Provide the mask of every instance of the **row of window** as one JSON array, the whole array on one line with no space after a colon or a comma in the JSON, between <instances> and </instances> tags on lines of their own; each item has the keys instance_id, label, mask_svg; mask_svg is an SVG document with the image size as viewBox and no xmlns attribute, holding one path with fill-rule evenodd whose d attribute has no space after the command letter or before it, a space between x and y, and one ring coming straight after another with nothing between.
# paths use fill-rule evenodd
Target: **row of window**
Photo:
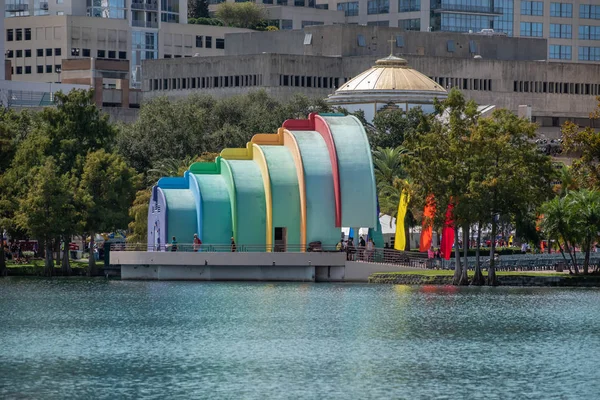
<instances>
[{"instance_id":1,"label":"row of window","mask_svg":"<svg viewBox=\"0 0 600 400\"><path fill-rule=\"evenodd\" d=\"M490 79L457 78L447 77L429 77L436 82L441 86L449 90L450 88L455 87L464 90L487 91L492 91L492 80Z\"/></svg>"},{"instance_id":2,"label":"row of window","mask_svg":"<svg viewBox=\"0 0 600 400\"><path fill-rule=\"evenodd\" d=\"M372 0L368 2L368 14L381 14L389 12L389 0ZM359 4L358 0L353 2L343 2L337 3L337 11L345 11L345 16L359 16ZM399 12L407 12L420 11L421 0L398 0L398 8Z\"/></svg>"},{"instance_id":3,"label":"row of window","mask_svg":"<svg viewBox=\"0 0 600 400\"><path fill-rule=\"evenodd\" d=\"M279 85L282 86L303 87L326 88L330 88L334 89L339 88L340 78L326 77L306 76L286 75L279 75ZM346 82L349 79L345 79Z\"/></svg>"},{"instance_id":4,"label":"row of window","mask_svg":"<svg viewBox=\"0 0 600 400\"><path fill-rule=\"evenodd\" d=\"M369 0L367 4L367 14L371 15L376 14L382 14L389 13L389 0Z\"/></svg>"},{"instance_id":5,"label":"row of window","mask_svg":"<svg viewBox=\"0 0 600 400\"><path fill-rule=\"evenodd\" d=\"M542 81L514 81L513 91L516 92L539 93L570 94L587 95L591 95L595 96L600 95L600 84L580 83L548 82Z\"/></svg>"},{"instance_id":6,"label":"row of window","mask_svg":"<svg viewBox=\"0 0 600 400\"><path fill-rule=\"evenodd\" d=\"M527 22L521 22L520 25L521 36L539 37L543 37L543 23ZM550 24L550 38L572 39L572 24ZM600 40L600 26L579 26L579 34L578 38L582 40Z\"/></svg>"},{"instance_id":7,"label":"row of window","mask_svg":"<svg viewBox=\"0 0 600 400\"><path fill-rule=\"evenodd\" d=\"M25 57L27 58L32 56L32 49L19 49L17 50L7 50L6 54L6 58L14 58L12 57L19 58ZM62 56L62 48L56 48L54 49L50 48L46 48L44 53L44 49L36 49L36 57L43 57L44 55L48 56L52 56L54 51L55 56Z\"/></svg>"},{"instance_id":8,"label":"row of window","mask_svg":"<svg viewBox=\"0 0 600 400\"><path fill-rule=\"evenodd\" d=\"M565 45L549 45L549 55L550 59L557 59L572 60L572 50L571 46ZM579 46L578 49L578 60L583 61L600 61L600 47Z\"/></svg>"},{"instance_id":9,"label":"row of window","mask_svg":"<svg viewBox=\"0 0 600 400\"><path fill-rule=\"evenodd\" d=\"M550 4L550 16L553 17L572 18L573 14L573 4L569 3L562 3L554 2ZM543 16L543 2L539 1L521 1L521 15ZM579 17L585 19L600 19L600 5L584 4L580 4L579 9Z\"/></svg>"},{"instance_id":10,"label":"row of window","mask_svg":"<svg viewBox=\"0 0 600 400\"><path fill-rule=\"evenodd\" d=\"M31 28L20 28L16 29L6 29L6 41L11 41L15 40L18 41L27 40L27 41L31 40Z\"/></svg>"},{"instance_id":11,"label":"row of window","mask_svg":"<svg viewBox=\"0 0 600 400\"><path fill-rule=\"evenodd\" d=\"M57 64L57 65L36 65L36 71L38 74L49 73L61 73L61 65ZM28 74L32 74L32 66L18 66L16 67L11 67L11 73L17 75Z\"/></svg>"},{"instance_id":12,"label":"row of window","mask_svg":"<svg viewBox=\"0 0 600 400\"><path fill-rule=\"evenodd\" d=\"M217 76L212 77L182 78L158 79L149 79L149 90L153 91L164 90L195 89L226 87L239 87L258 86L262 85L262 75L255 75Z\"/></svg>"},{"instance_id":13,"label":"row of window","mask_svg":"<svg viewBox=\"0 0 600 400\"><path fill-rule=\"evenodd\" d=\"M195 47L198 48L212 48L212 36L205 36L197 35L196 38L196 43ZM225 48L225 44L224 39L220 38L216 38L215 43L215 48L219 49L223 49Z\"/></svg>"}]
</instances>

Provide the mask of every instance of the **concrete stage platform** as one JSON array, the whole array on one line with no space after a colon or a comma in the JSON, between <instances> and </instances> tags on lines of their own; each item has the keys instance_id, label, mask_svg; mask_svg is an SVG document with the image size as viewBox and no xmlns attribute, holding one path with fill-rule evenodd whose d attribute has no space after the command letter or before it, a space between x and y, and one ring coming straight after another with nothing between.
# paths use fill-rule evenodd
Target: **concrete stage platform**
<instances>
[{"instance_id":1,"label":"concrete stage platform","mask_svg":"<svg viewBox=\"0 0 600 400\"><path fill-rule=\"evenodd\" d=\"M346 254L334 252L283 253L233 252L171 252L115 251L110 254L111 265L121 268L121 279L128 280L192 280L215 281L283 281L320 282L367 282L369 275L376 272L388 272L421 269L396 265L355 261L346 261Z\"/></svg>"}]
</instances>

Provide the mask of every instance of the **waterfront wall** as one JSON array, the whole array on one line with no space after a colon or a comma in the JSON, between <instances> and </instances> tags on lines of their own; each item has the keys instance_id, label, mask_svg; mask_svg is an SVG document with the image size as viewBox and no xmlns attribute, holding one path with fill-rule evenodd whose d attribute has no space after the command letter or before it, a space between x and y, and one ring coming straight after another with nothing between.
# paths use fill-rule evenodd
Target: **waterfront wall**
<instances>
[{"instance_id":1,"label":"waterfront wall","mask_svg":"<svg viewBox=\"0 0 600 400\"><path fill-rule=\"evenodd\" d=\"M522 275L498 276L499 285L504 286L551 287L600 287L600 276L573 276L569 275L559 276L537 276L533 275ZM432 276L415 274L416 275L408 274L375 273L368 278L369 283L380 283L410 285L451 285L454 278L450 275L441 276L437 275Z\"/></svg>"}]
</instances>

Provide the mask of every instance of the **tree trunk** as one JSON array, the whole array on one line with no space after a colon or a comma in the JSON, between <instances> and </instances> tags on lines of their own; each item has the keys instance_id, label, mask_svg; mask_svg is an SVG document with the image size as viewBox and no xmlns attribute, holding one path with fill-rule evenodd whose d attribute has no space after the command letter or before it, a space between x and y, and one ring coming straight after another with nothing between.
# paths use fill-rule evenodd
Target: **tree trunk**
<instances>
[{"instance_id":1,"label":"tree trunk","mask_svg":"<svg viewBox=\"0 0 600 400\"><path fill-rule=\"evenodd\" d=\"M479 221L477 231L476 254L476 260L475 273L473 278L471 284L479 286L483 285L485 282L481 269L480 262L480 256L481 234L481 229L482 223Z\"/></svg>"},{"instance_id":2,"label":"tree trunk","mask_svg":"<svg viewBox=\"0 0 600 400\"><path fill-rule=\"evenodd\" d=\"M488 271L488 282L487 282L489 286L497 286L498 284L495 268L495 257L494 259L495 251L496 224L495 215L492 218L491 241L490 252L490 265Z\"/></svg>"},{"instance_id":3,"label":"tree trunk","mask_svg":"<svg viewBox=\"0 0 600 400\"><path fill-rule=\"evenodd\" d=\"M69 259L69 247L70 237L65 236L64 239L64 243L65 243L62 257L61 270L63 276L70 276L72 271L71 270Z\"/></svg>"},{"instance_id":4,"label":"tree trunk","mask_svg":"<svg viewBox=\"0 0 600 400\"><path fill-rule=\"evenodd\" d=\"M459 242L458 231L458 227L454 226L454 232L455 240L454 238L455 246L455 269L453 279L453 284L456 285L460 285L461 283L462 271L460 259L460 251L458 243Z\"/></svg>"},{"instance_id":5,"label":"tree trunk","mask_svg":"<svg viewBox=\"0 0 600 400\"><path fill-rule=\"evenodd\" d=\"M583 268L583 274L586 275L589 273L589 262L590 258L591 242L591 238L586 238L585 243L585 254Z\"/></svg>"},{"instance_id":6,"label":"tree trunk","mask_svg":"<svg viewBox=\"0 0 600 400\"><path fill-rule=\"evenodd\" d=\"M94 251L94 233L90 233L90 242L88 264L87 277L94 276L97 274Z\"/></svg>"},{"instance_id":7,"label":"tree trunk","mask_svg":"<svg viewBox=\"0 0 600 400\"><path fill-rule=\"evenodd\" d=\"M6 263L4 247L3 236L3 228L0 227L0 276L7 276L8 273L8 269L6 267Z\"/></svg>"},{"instance_id":8,"label":"tree trunk","mask_svg":"<svg viewBox=\"0 0 600 400\"><path fill-rule=\"evenodd\" d=\"M405 251L409 251L411 250L411 246L410 241L411 240L410 233L410 228L407 223L405 218L404 226L405 232L405 236L406 240L405 245Z\"/></svg>"},{"instance_id":9,"label":"tree trunk","mask_svg":"<svg viewBox=\"0 0 600 400\"><path fill-rule=\"evenodd\" d=\"M463 244L464 264L461 273L460 285L469 285L468 274L468 247L467 243L469 238L469 227L466 223L463 227Z\"/></svg>"},{"instance_id":10,"label":"tree trunk","mask_svg":"<svg viewBox=\"0 0 600 400\"><path fill-rule=\"evenodd\" d=\"M61 243L60 238L56 238L54 242L54 246L56 253L55 261L57 266L60 266L61 260Z\"/></svg>"},{"instance_id":11,"label":"tree trunk","mask_svg":"<svg viewBox=\"0 0 600 400\"><path fill-rule=\"evenodd\" d=\"M50 239L46 239L44 243L45 243L45 272L44 270L45 275L50 277L52 276L54 271L53 252L52 240Z\"/></svg>"}]
</instances>

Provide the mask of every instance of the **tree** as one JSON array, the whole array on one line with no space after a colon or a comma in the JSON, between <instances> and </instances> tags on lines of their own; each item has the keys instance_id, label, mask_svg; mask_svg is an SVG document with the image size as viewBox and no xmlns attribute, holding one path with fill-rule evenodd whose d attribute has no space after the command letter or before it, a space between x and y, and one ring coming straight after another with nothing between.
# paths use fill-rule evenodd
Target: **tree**
<instances>
[{"instance_id":1,"label":"tree","mask_svg":"<svg viewBox=\"0 0 600 400\"><path fill-rule=\"evenodd\" d=\"M403 145L405 136L413 135L419 128L425 117L420 107L415 107L406 112L402 110L384 110L377 113L373 120L373 124L374 129L369 131L369 140L373 149L378 147L389 148L395 148Z\"/></svg>"},{"instance_id":2,"label":"tree","mask_svg":"<svg viewBox=\"0 0 600 400\"><path fill-rule=\"evenodd\" d=\"M477 178L471 182L471 196L478 198L473 209L479 210L479 217L491 222L491 232L490 267L488 273L488 284L496 285L494 254L498 219L502 216L512 216L521 221L525 221L527 216L551 195L554 172L549 156L539 152L533 140L536 134L537 126L507 110L500 109L494 111L490 117L479 119L473 130L472 138L474 142L473 152Z\"/></svg>"},{"instance_id":3,"label":"tree","mask_svg":"<svg viewBox=\"0 0 600 400\"><path fill-rule=\"evenodd\" d=\"M561 253L566 262L565 250L569 257L575 273L579 273L577 257L575 247L577 243L581 240L581 232L578 225L579 223L578 216L573 212L574 210L570 203L569 195L562 197L557 197L545 203L541 206L541 212L543 213L542 228L549 236L557 238L557 242Z\"/></svg>"},{"instance_id":4,"label":"tree","mask_svg":"<svg viewBox=\"0 0 600 400\"><path fill-rule=\"evenodd\" d=\"M55 161L52 157L47 157L42 166L36 167L30 171L32 185L27 189L26 196L20 199L20 206L15 216L16 221L18 225L43 242L46 249L51 249L53 239L65 232L71 222L63 217L72 213L74 207L71 200L68 178L61 176ZM46 250L45 265L45 272L47 276L52 276L54 269L51 252Z\"/></svg>"},{"instance_id":5,"label":"tree","mask_svg":"<svg viewBox=\"0 0 600 400\"><path fill-rule=\"evenodd\" d=\"M195 18L193 19L202 18L210 18L208 6L208 0L188 0L187 4L188 4L188 19Z\"/></svg>"},{"instance_id":6,"label":"tree","mask_svg":"<svg viewBox=\"0 0 600 400\"><path fill-rule=\"evenodd\" d=\"M137 192L132 206L130 207L129 212L130 221L128 227L130 233L127 237L128 242L133 243L147 243L147 234L148 214L149 204L151 196L151 188L146 188Z\"/></svg>"},{"instance_id":7,"label":"tree","mask_svg":"<svg viewBox=\"0 0 600 400\"><path fill-rule=\"evenodd\" d=\"M127 227L129 214L128 210L134 198L140 182L140 177L133 168L128 167L124 160L119 155L108 153L102 149L97 151L89 153L86 157L81 178L77 192L77 197L82 206L83 231L91 236L90 249L94 246L94 235L99 232L108 232ZM95 275L95 260L90 251L88 275Z\"/></svg>"},{"instance_id":8,"label":"tree","mask_svg":"<svg viewBox=\"0 0 600 400\"><path fill-rule=\"evenodd\" d=\"M461 225L464 231L471 224L472 212L468 199L464 194L469 185L472 165L469 161L472 154L469 150L469 135L478 115L477 106L473 101L467 102L461 92L453 88L444 102L435 102L435 114L428 117L427 130L420 129L407 135L404 144L408 151L407 170L422 200L433 194L436 204L435 224L439 226L445 224L447 205L452 205L452 216L455 232L455 265L454 284L468 284L467 268L461 268L458 229Z\"/></svg>"},{"instance_id":9,"label":"tree","mask_svg":"<svg viewBox=\"0 0 600 400\"><path fill-rule=\"evenodd\" d=\"M596 97L597 105L594 111L590 113L590 126L580 129L578 125L568 120L561 128L563 141L563 149L567 152L576 155L581 155L573 160L571 172L581 187L600 189L600 136L594 128L597 120L600 119L600 96Z\"/></svg>"},{"instance_id":10,"label":"tree","mask_svg":"<svg viewBox=\"0 0 600 400\"><path fill-rule=\"evenodd\" d=\"M216 17L222 21L227 26L242 28L253 28L260 22L266 18L265 8L250 1L245 1L247 2L235 3L224 2L218 5L215 13Z\"/></svg>"}]
</instances>

